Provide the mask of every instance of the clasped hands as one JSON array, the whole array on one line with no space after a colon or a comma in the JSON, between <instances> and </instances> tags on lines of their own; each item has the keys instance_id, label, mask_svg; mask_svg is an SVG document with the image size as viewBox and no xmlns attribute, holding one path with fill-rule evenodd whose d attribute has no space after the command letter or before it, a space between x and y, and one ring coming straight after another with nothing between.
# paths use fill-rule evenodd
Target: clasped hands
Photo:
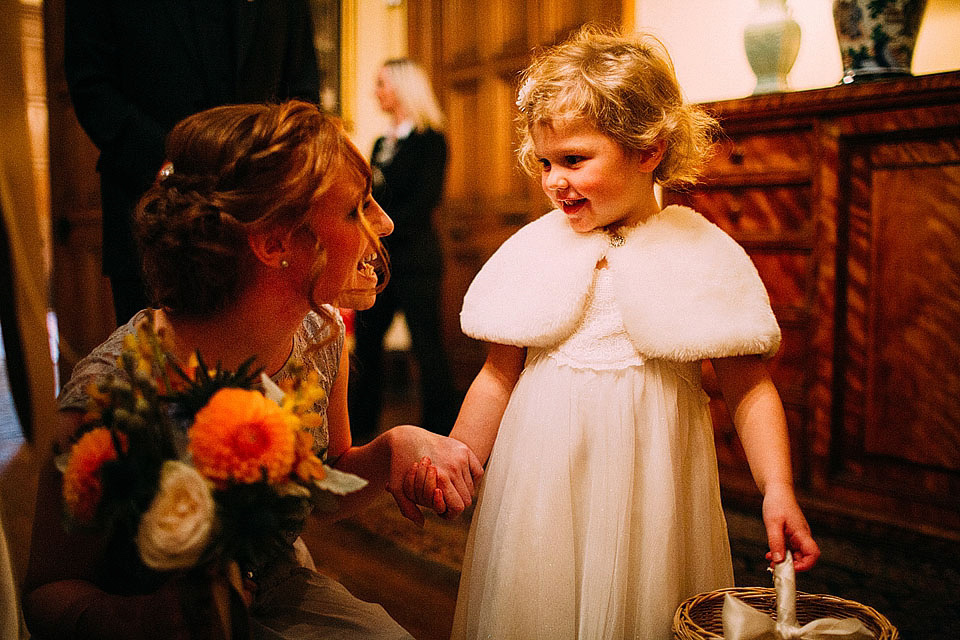
<instances>
[{"instance_id":1,"label":"clasped hands","mask_svg":"<svg viewBox=\"0 0 960 640\"><path fill-rule=\"evenodd\" d=\"M482 464L470 448L458 440L411 427L408 437L403 438L404 446L398 446L393 453L389 481L387 489L393 496L402 514L415 523L422 526L425 518L417 505L433 510L442 517L449 520L459 517L472 503L483 472Z\"/></svg>"}]
</instances>

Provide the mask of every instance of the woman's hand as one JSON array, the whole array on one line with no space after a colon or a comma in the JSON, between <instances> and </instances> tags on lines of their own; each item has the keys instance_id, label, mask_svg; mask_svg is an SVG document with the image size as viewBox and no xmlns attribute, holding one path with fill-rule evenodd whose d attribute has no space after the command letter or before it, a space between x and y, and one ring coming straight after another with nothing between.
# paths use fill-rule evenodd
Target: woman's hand
<instances>
[{"instance_id":1,"label":"woman's hand","mask_svg":"<svg viewBox=\"0 0 960 640\"><path fill-rule=\"evenodd\" d=\"M770 550L765 556L772 566L783 561L787 547L792 552L795 570L806 571L813 567L820 555L819 547L812 537L809 526L800 509L791 486L782 484L767 486L763 501L762 513Z\"/></svg>"},{"instance_id":2,"label":"woman's hand","mask_svg":"<svg viewBox=\"0 0 960 640\"><path fill-rule=\"evenodd\" d=\"M471 504L483 469L479 460L470 448L460 441L439 435L411 425L402 425L387 431L391 438L390 474L387 489L392 494L404 516L421 526L425 520L417 504L434 510L447 519L457 518ZM421 488L429 486L418 493L413 490L417 473L422 475ZM414 476L408 480L411 470Z\"/></svg>"}]
</instances>

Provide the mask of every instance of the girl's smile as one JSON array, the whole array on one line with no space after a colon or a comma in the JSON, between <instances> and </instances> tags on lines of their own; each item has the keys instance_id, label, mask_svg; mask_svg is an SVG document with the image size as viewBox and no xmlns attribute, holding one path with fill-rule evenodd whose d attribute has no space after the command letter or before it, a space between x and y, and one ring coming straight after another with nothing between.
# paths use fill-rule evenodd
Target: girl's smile
<instances>
[{"instance_id":1,"label":"girl's smile","mask_svg":"<svg viewBox=\"0 0 960 640\"><path fill-rule=\"evenodd\" d=\"M541 186L557 207L565 212L573 230L583 233L602 228L613 228L638 224L660 210L653 193L652 172L659 163L662 153L661 146L645 153L633 152L625 149L613 139L603 134L584 119L573 119L550 124L534 125L531 131L536 154L541 164Z\"/></svg>"}]
</instances>

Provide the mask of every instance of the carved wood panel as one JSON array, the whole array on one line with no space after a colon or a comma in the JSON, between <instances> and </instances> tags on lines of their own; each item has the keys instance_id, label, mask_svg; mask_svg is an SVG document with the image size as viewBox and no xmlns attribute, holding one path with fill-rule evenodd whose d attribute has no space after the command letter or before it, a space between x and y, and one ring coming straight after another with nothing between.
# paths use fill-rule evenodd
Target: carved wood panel
<instances>
[{"instance_id":1,"label":"carved wood panel","mask_svg":"<svg viewBox=\"0 0 960 640\"><path fill-rule=\"evenodd\" d=\"M841 266L846 274L839 292L845 313L840 328L842 369L836 371L842 410L832 450L835 460L834 481L855 486L895 488L898 496L934 505L951 495L954 509L943 510L940 525L960 530L960 514L955 509L960 491L960 356L960 130L940 129L910 132L909 137L892 136L879 140L852 138L840 170L849 175L848 200L841 212Z\"/></svg>"}]
</instances>

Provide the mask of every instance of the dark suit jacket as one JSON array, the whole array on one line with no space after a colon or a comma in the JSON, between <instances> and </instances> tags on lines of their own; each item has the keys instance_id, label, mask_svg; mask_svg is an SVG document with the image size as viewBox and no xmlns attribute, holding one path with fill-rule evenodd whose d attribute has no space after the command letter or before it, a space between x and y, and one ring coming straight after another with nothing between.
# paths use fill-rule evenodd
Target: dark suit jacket
<instances>
[{"instance_id":1,"label":"dark suit jacket","mask_svg":"<svg viewBox=\"0 0 960 640\"><path fill-rule=\"evenodd\" d=\"M433 225L434 212L442 197L447 157L447 143L442 133L428 129L422 132L413 131L406 137L397 141L396 149L391 160L385 163L378 162L377 158L384 142L382 137L375 142L371 163L375 171L373 196L394 221L395 231L384 239L397 275L412 272L441 272L442 258L439 241Z\"/></svg>"},{"instance_id":2,"label":"dark suit jacket","mask_svg":"<svg viewBox=\"0 0 960 640\"><path fill-rule=\"evenodd\" d=\"M130 231L130 213L139 196L150 186L163 160L164 138L175 123L187 116L218 104L273 101L296 97L316 102L320 91L311 17L307 0L67 0L65 8L65 71L73 103L79 122L101 152L97 167L101 175L104 222L104 271L109 274L139 266ZM196 12L198 3L223 1L231 22L228 33L233 34L234 81L228 95L212 90L212 70L203 56L206 12Z\"/></svg>"}]
</instances>

